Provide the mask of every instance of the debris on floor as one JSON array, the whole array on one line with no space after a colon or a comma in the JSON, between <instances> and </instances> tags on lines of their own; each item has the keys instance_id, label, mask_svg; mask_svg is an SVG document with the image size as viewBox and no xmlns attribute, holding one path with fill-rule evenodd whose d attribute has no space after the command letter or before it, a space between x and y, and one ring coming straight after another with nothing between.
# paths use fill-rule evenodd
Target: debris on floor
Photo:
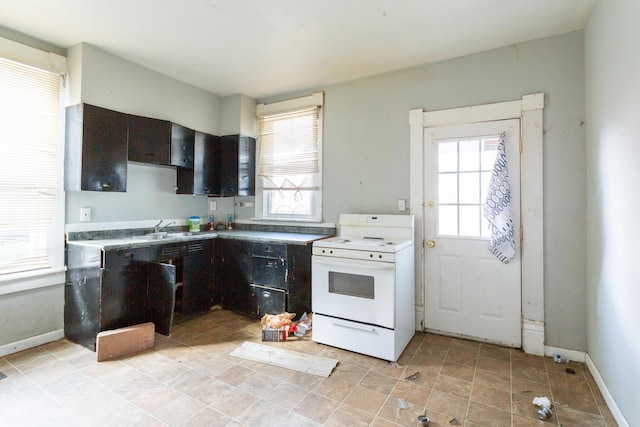
<instances>
[{"instance_id":1,"label":"debris on floor","mask_svg":"<svg viewBox=\"0 0 640 427\"><path fill-rule=\"evenodd\" d=\"M551 403L548 397L535 397L532 402L532 403L540 408L537 412L539 420L544 420L548 419L551 415Z\"/></svg>"},{"instance_id":2,"label":"debris on floor","mask_svg":"<svg viewBox=\"0 0 640 427\"><path fill-rule=\"evenodd\" d=\"M398 407L401 409L407 409L409 406L406 401L407 400L401 399L403 398L398 398Z\"/></svg>"},{"instance_id":3,"label":"debris on floor","mask_svg":"<svg viewBox=\"0 0 640 427\"><path fill-rule=\"evenodd\" d=\"M154 339L155 327L153 321L141 324L125 327L113 330L104 331L97 333L96 346L97 361L99 362L134 354L154 347Z\"/></svg>"},{"instance_id":4,"label":"debris on floor","mask_svg":"<svg viewBox=\"0 0 640 427\"><path fill-rule=\"evenodd\" d=\"M236 357L268 364L324 377L328 377L336 366L339 360L282 349L272 346L258 344L246 341L242 345L229 354Z\"/></svg>"},{"instance_id":5,"label":"debris on floor","mask_svg":"<svg viewBox=\"0 0 640 427\"><path fill-rule=\"evenodd\" d=\"M419 417L418 415L418 422L420 422L422 427L428 427L430 423L430 419L428 416L424 415L420 415Z\"/></svg>"},{"instance_id":6,"label":"debris on floor","mask_svg":"<svg viewBox=\"0 0 640 427\"><path fill-rule=\"evenodd\" d=\"M454 419L450 420L449 424L452 425L461 425L461 423L456 419L458 418L452 418Z\"/></svg>"},{"instance_id":7,"label":"debris on floor","mask_svg":"<svg viewBox=\"0 0 640 427\"><path fill-rule=\"evenodd\" d=\"M421 375L420 372L416 372L407 377L404 379L414 382L418 382L420 378Z\"/></svg>"},{"instance_id":8,"label":"debris on floor","mask_svg":"<svg viewBox=\"0 0 640 427\"><path fill-rule=\"evenodd\" d=\"M261 318L262 332L262 342L280 342L287 341L288 337L292 334L296 337L301 338L311 329L311 316L305 312L297 322L291 320L295 317L295 313L289 313L286 312L274 315L266 314Z\"/></svg>"}]
</instances>

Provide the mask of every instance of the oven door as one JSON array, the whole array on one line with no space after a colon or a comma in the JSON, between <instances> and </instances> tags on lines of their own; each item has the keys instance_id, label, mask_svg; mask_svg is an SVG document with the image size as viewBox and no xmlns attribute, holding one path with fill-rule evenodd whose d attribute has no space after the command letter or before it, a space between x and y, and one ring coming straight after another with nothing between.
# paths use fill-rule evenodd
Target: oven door
<instances>
[{"instance_id":1,"label":"oven door","mask_svg":"<svg viewBox=\"0 0 640 427\"><path fill-rule=\"evenodd\" d=\"M312 255L312 306L314 312L326 315L385 327L393 329L395 316L394 310L395 304L395 264L386 262L360 260Z\"/></svg>"}]
</instances>

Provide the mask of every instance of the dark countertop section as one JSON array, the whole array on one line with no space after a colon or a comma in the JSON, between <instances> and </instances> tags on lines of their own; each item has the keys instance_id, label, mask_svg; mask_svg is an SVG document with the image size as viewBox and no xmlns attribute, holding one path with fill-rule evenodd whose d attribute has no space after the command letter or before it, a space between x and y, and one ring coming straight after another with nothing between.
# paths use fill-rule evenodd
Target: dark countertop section
<instances>
[{"instance_id":1,"label":"dark countertop section","mask_svg":"<svg viewBox=\"0 0 640 427\"><path fill-rule=\"evenodd\" d=\"M326 234L299 233L276 231L244 230L218 230L216 231L186 232L179 231L177 232L170 232L162 238L154 238L141 235L120 235L116 234L109 236L100 235L92 239L88 238L79 240L70 240L66 243L95 247L106 250L119 249L128 249L166 244L177 243L216 238L288 244L305 245L317 240L331 236Z\"/></svg>"}]
</instances>

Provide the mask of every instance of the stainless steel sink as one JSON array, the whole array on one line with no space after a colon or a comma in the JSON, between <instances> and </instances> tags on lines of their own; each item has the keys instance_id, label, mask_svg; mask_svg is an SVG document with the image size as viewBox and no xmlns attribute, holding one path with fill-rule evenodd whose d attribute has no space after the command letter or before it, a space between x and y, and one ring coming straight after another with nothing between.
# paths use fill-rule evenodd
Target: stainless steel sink
<instances>
[{"instance_id":1,"label":"stainless steel sink","mask_svg":"<svg viewBox=\"0 0 640 427\"><path fill-rule=\"evenodd\" d=\"M144 235L137 236L133 236L132 239L141 240L158 240L169 237L167 232L158 232L156 233L148 233Z\"/></svg>"}]
</instances>

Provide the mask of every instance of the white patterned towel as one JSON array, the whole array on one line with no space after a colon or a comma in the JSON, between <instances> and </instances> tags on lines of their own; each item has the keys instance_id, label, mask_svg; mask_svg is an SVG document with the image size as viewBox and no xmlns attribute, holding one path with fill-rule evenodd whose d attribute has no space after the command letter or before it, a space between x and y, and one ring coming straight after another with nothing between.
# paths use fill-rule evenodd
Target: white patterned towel
<instances>
[{"instance_id":1,"label":"white patterned towel","mask_svg":"<svg viewBox=\"0 0 640 427\"><path fill-rule=\"evenodd\" d=\"M491 232L491 239L490 248L492 253L505 264L510 262L515 257L515 251L514 230L511 205L511 197L504 137L504 133L499 140L498 149L484 206L483 207L483 214L488 221Z\"/></svg>"}]
</instances>

